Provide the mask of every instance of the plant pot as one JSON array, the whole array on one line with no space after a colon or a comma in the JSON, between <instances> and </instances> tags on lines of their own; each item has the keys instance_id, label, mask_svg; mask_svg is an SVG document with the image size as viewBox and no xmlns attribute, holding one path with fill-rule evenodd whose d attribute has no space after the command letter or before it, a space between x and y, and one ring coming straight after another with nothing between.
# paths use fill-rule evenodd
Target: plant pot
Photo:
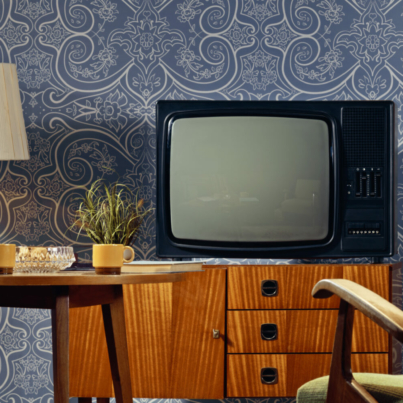
<instances>
[{"instance_id":1,"label":"plant pot","mask_svg":"<svg viewBox=\"0 0 403 403\"><path fill-rule=\"evenodd\" d=\"M134 259L134 251L131 247L118 244L98 244L93 246L93 266L95 269L96 274L103 275L120 275L123 264L132 262ZM129 251L131 255L129 259L124 259L124 251Z\"/></svg>"}]
</instances>

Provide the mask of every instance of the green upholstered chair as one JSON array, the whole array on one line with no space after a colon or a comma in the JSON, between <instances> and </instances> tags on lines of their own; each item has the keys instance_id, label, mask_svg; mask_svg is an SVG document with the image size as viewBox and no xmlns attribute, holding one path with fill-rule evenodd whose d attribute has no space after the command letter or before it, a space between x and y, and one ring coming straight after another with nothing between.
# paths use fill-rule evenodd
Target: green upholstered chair
<instances>
[{"instance_id":1,"label":"green upholstered chair","mask_svg":"<svg viewBox=\"0 0 403 403\"><path fill-rule=\"evenodd\" d=\"M356 308L402 343L403 339L403 312L392 304L373 292L351 281L342 279L324 280L317 283L312 292L313 298L328 298L334 294L338 295L341 299L331 364L330 375L310 381L299 388L296 403L403 403L403 375L368 374L362 373L353 375L351 369L351 346L354 312Z\"/></svg>"}]
</instances>

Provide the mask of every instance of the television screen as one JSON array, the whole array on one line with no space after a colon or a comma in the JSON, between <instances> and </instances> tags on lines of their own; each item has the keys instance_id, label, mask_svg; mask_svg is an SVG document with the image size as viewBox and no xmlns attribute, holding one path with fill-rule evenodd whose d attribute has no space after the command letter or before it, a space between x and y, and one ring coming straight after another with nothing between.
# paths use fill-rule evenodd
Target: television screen
<instances>
[{"instance_id":1,"label":"television screen","mask_svg":"<svg viewBox=\"0 0 403 403\"><path fill-rule=\"evenodd\" d=\"M286 242L323 240L329 235L330 163L330 136L328 123L320 119L261 116L213 116L209 117L192 117L176 119L171 126L169 192L171 228L173 236L178 239L187 240L231 242Z\"/></svg>"}]
</instances>

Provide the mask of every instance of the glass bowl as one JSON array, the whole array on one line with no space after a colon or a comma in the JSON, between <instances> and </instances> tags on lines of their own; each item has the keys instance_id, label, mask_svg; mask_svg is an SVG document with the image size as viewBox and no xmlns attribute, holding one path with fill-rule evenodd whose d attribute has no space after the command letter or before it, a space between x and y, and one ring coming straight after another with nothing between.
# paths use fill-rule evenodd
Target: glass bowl
<instances>
[{"instance_id":1,"label":"glass bowl","mask_svg":"<svg viewBox=\"0 0 403 403\"><path fill-rule=\"evenodd\" d=\"M28 273L42 273L57 272L71 266L75 261L73 247L29 247L17 246L16 251L16 264L13 272Z\"/></svg>"}]
</instances>

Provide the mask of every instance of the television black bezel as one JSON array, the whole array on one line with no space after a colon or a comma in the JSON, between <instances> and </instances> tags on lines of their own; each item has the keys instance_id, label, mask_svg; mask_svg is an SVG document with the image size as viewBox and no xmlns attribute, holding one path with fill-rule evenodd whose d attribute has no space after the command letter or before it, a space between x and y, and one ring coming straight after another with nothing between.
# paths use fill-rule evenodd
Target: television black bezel
<instances>
[{"instance_id":1,"label":"television black bezel","mask_svg":"<svg viewBox=\"0 0 403 403\"><path fill-rule=\"evenodd\" d=\"M309 251L318 251L330 246L341 236L337 223L340 213L340 201L338 197L340 184L339 159L339 151L338 140L340 128L337 121L331 114L313 109L265 109L265 102L241 101L216 101L212 102L194 101L190 102L182 101L172 102L158 101L157 106L157 176L159 180L157 184L157 256L166 258L173 257L183 258L190 257L219 257L242 258L271 257L310 256ZM227 242L177 239L173 234L171 229L170 204L170 140L172 124L176 119L198 117L211 117L214 116L265 116L310 119L318 119L324 121L329 129L329 171L330 181L328 234L323 240L282 242Z\"/></svg>"}]
</instances>

